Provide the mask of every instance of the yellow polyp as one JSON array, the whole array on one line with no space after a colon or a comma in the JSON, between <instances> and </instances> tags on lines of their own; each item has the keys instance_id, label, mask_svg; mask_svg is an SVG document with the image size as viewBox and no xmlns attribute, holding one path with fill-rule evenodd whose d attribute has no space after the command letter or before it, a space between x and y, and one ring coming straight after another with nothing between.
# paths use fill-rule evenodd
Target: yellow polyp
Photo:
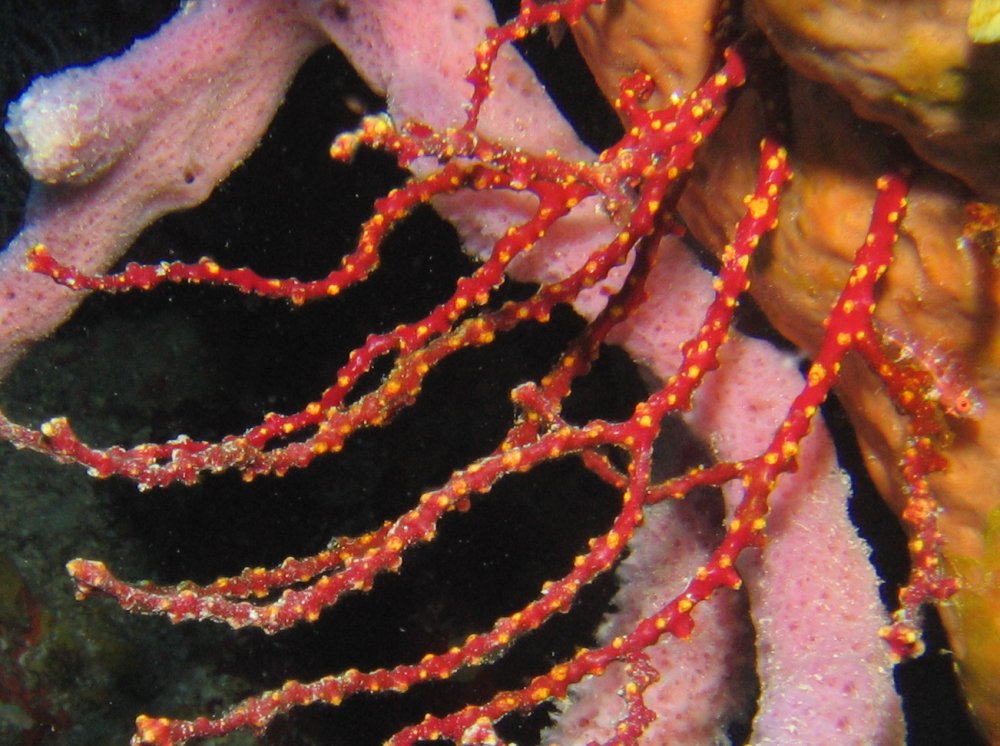
<instances>
[{"instance_id":1,"label":"yellow polyp","mask_svg":"<svg viewBox=\"0 0 1000 746\"><path fill-rule=\"evenodd\" d=\"M694 606L693 602L687 598L683 598L678 601L677 607L679 612L686 614L691 611Z\"/></svg>"},{"instance_id":2,"label":"yellow polyp","mask_svg":"<svg viewBox=\"0 0 1000 746\"><path fill-rule=\"evenodd\" d=\"M504 467L509 468L516 468L520 463L522 457L520 451L510 451L502 456L501 461Z\"/></svg>"},{"instance_id":3,"label":"yellow polyp","mask_svg":"<svg viewBox=\"0 0 1000 746\"><path fill-rule=\"evenodd\" d=\"M763 198L756 198L749 201L747 206L750 214L754 219L761 219L767 214L768 208L768 201Z\"/></svg>"},{"instance_id":4,"label":"yellow polyp","mask_svg":"<svg viewBox=\"0 0 1000 746\"><path fill-rule=\"evenodd\" d=\"M154 721L145 716L139 716L136 721L142 743L155 743L159 738L162 728L168 726L170 722L167 718L160 718ZM154 722L158 727L152 727Z\"/></svg>"}]
</instances>

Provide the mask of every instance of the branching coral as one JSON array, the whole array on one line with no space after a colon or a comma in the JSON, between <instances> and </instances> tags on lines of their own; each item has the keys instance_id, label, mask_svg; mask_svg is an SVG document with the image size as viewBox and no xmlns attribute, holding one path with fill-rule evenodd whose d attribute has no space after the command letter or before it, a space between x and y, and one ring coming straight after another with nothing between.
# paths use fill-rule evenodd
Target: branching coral
<instances>
[{"instance_id":1,"label":"branching coral","mask_svg":"<svg viewBox=\"0 0 1000 746\"><path fill-rule=\"evenodd\" d=\"M633 564L641 558L640 529L659 503L706 485L723 486L729 507L724 535L678 550L688 562L669 580L652 571L670 560L656 556L642 573L665 594L651 605L622 596L636 617L620 617L601 640L518 686L396 733L391 743L446 738L465 743L496 743L496 720L566 694L583 680L625 673L621 694L600 696L615 715L597 717L607 743L710 737L733 715L729 708L686 709L677 732L678 684L658 693L677 657L660 641L692 637L688 653L718 644L699 634L702 604L726 605L715 597L748 585L762 691L753 737L794 741L807 728L818 738L890 743L902 734L889 657L919 653L919 608L952 595L955 583L941 565L938 508L927 478L942 468L956 413L933 370L913 356L898 357L873 320L907 206L907 180L889 169L870 180L870 218L807 347L814 357L805 379L770 346L734 335L732 314L751 282L755 252L768 248L794 162L784 89L767 82L784 74L736 20L724 15L707 53L708 72L690 94L669 96L663 80L641 72L616 77L615 107L625 124L623 139L595 157L577 142L508 45L547 23L577 25L596 2L524 3L515 20L491 30L486 10L471 5L427 4L418 26L399 8L317 3L217 3L194 4L152 39L97 67L35 84L12 112L12 127L37 178L71 184L44 192L30 223L5 256L74 290L148 290L165 282L216 284L297 303L345 294L376 270L385 237L417 207L431 201L484 259L429 315L372 335L343 362L331 385L296 413L266 415L259 425L213 442L184 437L130 447L92 448L60 417L31 430L4 418L1 434L12 443L84 465L95 476L126 476L146 488L193 482L206 473L235 469L246 478L279 475L339 452L351 437L386 424L415 401L437 365L528 322L545 323L559 304L572 304L591 321L543 379L513 389L518 416L497 447L414 500L410 509L370 533L337 539L319 554L200 585L124 584L100 562L76 559L68 566L83 595L108 594L129 610L278 631L317 617L345 594L369 589L382 573L401 571L408 550L435 539L443 516L472 507L501 480L571 456L620 493L621 507L608 531L593 536L566 573L545 583L536 599L449 649L431 651L421 661L365 672L351 670L249 699L215 719L139 718L135 743L177 743L242 727L265 729L277 714L314 701L338 704L354 694L399 691L485 663L571 606L582 588L618 563L635 538ZM345 48L366 79L389 94L389 115L372 116L333 143L333 158L348 160L362 147L385 150L416 175L378 201L354 249L329 276L311 281L272 279L205 259L194 264L128 265L120 274L92 274L95 264L106 264L158 213L200 200L254 143L296 67L326 35ZM914 568L893 624L884 626L872 571L845 515L846 487L817 413L850 360L851 370L869 370L901 423L902 460L889 466L904 497ZM716 129L743 115L728 112L746 78L769 114L741 130L754 136L756 175L727 229L715 275L699 268L679 239L685 222L709 236L712 210L677 210L680 199L696 202L704 149L716 141ZM622 420L570 421L563 402L608 341L621 344L657 374L661 383ZM653 446L668 416L682 415L712 447L714 459L662 479L652 476ZM503 299L497 293L507 272L540 284L527 299ZM14 308L24 303L24 275L16 264L7 266ZM725 688L725 661L712 660L695 676ZM233 48L250 43L263 45L260 54L234 63ZM13 314L11 350L31 335ZM110 83L123 75L155 85L121 90ZM718 621L724 640L741 640L736 622ZM381 359L389 371L370 389L366 376ZM154 107L184 94L184 106ZM657 524L687 521L668 511ZM634 573L627 587L643 593ZM474 48L476 64L462 84Z\"/></svg>"}]
</instances>

